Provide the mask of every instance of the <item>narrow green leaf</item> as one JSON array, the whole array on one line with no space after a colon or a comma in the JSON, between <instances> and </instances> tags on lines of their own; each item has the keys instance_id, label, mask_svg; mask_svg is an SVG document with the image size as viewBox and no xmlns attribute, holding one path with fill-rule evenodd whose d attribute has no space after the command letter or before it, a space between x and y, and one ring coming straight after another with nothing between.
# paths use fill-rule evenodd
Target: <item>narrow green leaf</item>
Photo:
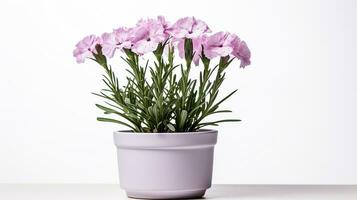
<instances>
[{"instance_id":1,"label":"narrow green leaf","mask_svg":"<svg viewBox=\"0 0 357 200\"><path fill-rule=\"evenodd\" d=\"M132 129L136 129L135 128L124 122L108 118L106 118L98 117L97 120L103 122L108 122L120 124L128 127Z\"/></svg>"},{"instance_id":2,"label":"narrow green leaf","mask_svg":"<svg viewBox=\"0 0 357 200\"><path fill-rule=\"evenodd\" d=\"M167 124L167 128L168 127L170 131L175 132L175 127L171 124Z\"/></svg>"},{"instance_id":3,"label":"narrow green leaf","mask_svg":"<svg viewBox=\"0 0 357 200\"><path fill-rule=\"evenodd\" d=\"M182 110L180 114L180 122L179 127L182 128L183 128L187 117L187 111L186 110Z\"/></svg>"},{"instance_id":4,"label":"narrow green leaf","mask_svg":"<svg viewBox=\"0 0 357 200\"><path fill-rule=\"evenodd\" d=\"M236 119L224 119L226 120L221 120L210 122L200 123L199 126L202 126L200 127L214 124L225 122L238 122L242 120Z\"/></svg>"}]
</instances>

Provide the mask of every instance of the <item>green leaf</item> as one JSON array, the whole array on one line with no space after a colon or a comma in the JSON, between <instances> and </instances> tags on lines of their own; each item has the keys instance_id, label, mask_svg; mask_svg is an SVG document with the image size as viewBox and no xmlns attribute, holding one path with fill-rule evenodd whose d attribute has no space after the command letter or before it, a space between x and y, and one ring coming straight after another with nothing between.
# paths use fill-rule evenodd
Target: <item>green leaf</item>
<instances>
[{"instance_id":1,"label":"green leaf","mask_svg":"<svg viewBox=\"0 0 357 200\"><path fill-rule=\"evenodd\" d=\"M197 126L204 127L202 126L215 125L218 123L227 122L238 122L242 120L236 119L224 119L226 120L221 120L210 122L201 123Z\"/></svg>"},{"instance_id":2,"label":"green leaf","mask_svg":"<svg viewBox=\"0 0 357 200\"><path fill-rule=\"evenodd\" d=\"M175 132L175 127L171 124L167 124L167 128L168 127L170 131Z\"/></svg>"},{"instance_id":3,"label":"green leaf","mask_svg":"<svg viewBox=\"0 0 357 200\"><path fill-rule=\"evenodd\" d=\"M186 110L182 110L180 114L180 122L179 127L182 128L183 128L187 117L187 111Z\"/></svg>"},{"instance_id":4,"label":"green leaf","mask_svg":"<svg viewBox=\"0 0 357 200\"><path fill-rule=\"evenodd\" d=\"M98 104L95 104L96 106L106 112L106 114L116 113L118 112L113 109L108 108Z\"/></svg>"},{"instance_id":5,"label":"green leaf","mask_svg":"<svg viewBox=\"0 0 357 200\"><path fill-rule=\"evenodd\" d=\"M149 62L149 60L142 61L137 54L128 49L124 49L126 56L122 57L128 67L127 71L127 77L123 79L127 84L120 85L112 67L108 65L106 57L102 54L101 47L98 46L97 52L92 59L101 65L105 71L103 78L104 89L94 95L104 98L105 106L97 104L95 105L106 114L114 114L115 119L98 117L98 121L117 123L128 127L136 132L145 132L190 131L209 125L216 126L221 122L238 121L229 119L209 122L202 122L208 115L219 113L232 112L228 110L219 110L219 105L235 93L234 91L226 96L221 100L217 100L219 96L219 91L225 78L225 70L234 58L225 57L220 60L219 64L210 67L210 61L203 53L201 59L205 66L200 70L198 78L193 77L190 73L192 59L196 52L193 51L192 39L186 39L184 44L185 52L185 63L181 64L174 64L174 50L171 46L167 55L162 53L168 41L158 45L158 48L153 52L156 58L155 62ZM214 79L213 74L216 75Z\"/></svg>"},{"instance_id":6,"label":"green leaf","mask_svg":"<svg viewBox=\"0 0 357 200\"><path fill-rule=\"evenodd\" d=\"M131 104L130 99L129 98L125 98L124 101L126 104Z\"/></svg>"},{"instance_id":7,"label":"green leaf","mask_svg":"<svg viewBox=\"0 0 357 200\"><path fill-rule=\"evenodd\" d=\"M97 120L103 122L108 122L120 124L128 127L134 130L135 128L124 122L108 118L106 118L98 117Z\"/></svg>"}]
</instances>

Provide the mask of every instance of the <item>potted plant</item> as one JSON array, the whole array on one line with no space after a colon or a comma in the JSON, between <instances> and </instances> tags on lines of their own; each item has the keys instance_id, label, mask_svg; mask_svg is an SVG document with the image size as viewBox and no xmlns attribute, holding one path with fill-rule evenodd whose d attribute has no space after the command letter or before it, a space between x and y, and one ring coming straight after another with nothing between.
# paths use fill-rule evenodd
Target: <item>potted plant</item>
<instances>
[{"instance_id":1,"label":"potted plant","mask_svg":"<svg viewBox=\"0 0 357 200\"><path fill-rule=\"evenodd\" d=\"M250 64L250 52L245 42L235 35L227 32L220 32L212 34L206 23L193 17L183 18L171 25L160 15L157 19L150 19L140 20L133 28L118 28L109 33L105 33L98 37L94 35L87 36L77 44L73 54L76 58L78 63L83 63L88 58L98 63L104 70L103 81L106 88L94 94L104 99L103 104L96 106L111 117L97 117L98 121L111 122L125 126L130 130L118 131L114 132L114 142L117 148L120 183L129 197L162 199L202 197L211 184L214 146L217 140L217 130L203 129L208 126L217 126L219 123L241 121L237 119L224 119L216 121L207 121L207 117L215 114L231 112L230 110L220 110L219 106L236 92L236 89L222 97L218 96L219 90L225 78L225 70L234 60L238 59L242 68ZM127 65L127 76L125 82L121 84L108 60L118 53L122 53L122 58ZM191 70L194 64L199 72L198 76L194 77ZM177 51L181 59L174 59Z\"/></svg>"}]
</instances>

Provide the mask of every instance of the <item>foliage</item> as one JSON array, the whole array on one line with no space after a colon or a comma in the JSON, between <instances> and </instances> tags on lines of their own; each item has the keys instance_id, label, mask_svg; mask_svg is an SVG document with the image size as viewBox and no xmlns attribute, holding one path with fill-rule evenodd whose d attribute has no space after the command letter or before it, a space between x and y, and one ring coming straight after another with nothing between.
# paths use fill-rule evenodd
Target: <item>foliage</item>
<instances>
[{"instance_id":1,"label":"foliage","mask_svg":"<svg viewBox=\"0 0 357 200\"><path fill-rule=\"evenodd\" d=\"M219 107L222 103L234 94L237 90L233 91L221 99L218 100L219 89L225 78L225 70L234 59L228 56L220 58L219 64L211 68L209 59L202 55L201 59L204 65L197 79L194 79L189 76L194 55L191 39L185 39L185 64L174 65L174 49L165 42L160 44L157 49L153 52L156 59L151 67L149 61L143 64L139 62L139 56L128 49L124 49L126 57L121 57L129 65L127 81L126 85L121 85L112 68L107 62L106 58L102 52L101 46L97 44L93 60L102 66L105 71L103 79L106 88L95 94L105 99L104 104L95 104L98 108L104 111L104 114L109 114L113 117L97 117L98 121L117 123L126 126L135 132L185 132L194 131L207 126L217 126L219 123L241 121L237 119L226 119L215 121L205 121L206 118L214 114L232 112L229 110L220 110ZM163 56L165 47L168 48L167 56Z\"/></svg>"}]
</instances>

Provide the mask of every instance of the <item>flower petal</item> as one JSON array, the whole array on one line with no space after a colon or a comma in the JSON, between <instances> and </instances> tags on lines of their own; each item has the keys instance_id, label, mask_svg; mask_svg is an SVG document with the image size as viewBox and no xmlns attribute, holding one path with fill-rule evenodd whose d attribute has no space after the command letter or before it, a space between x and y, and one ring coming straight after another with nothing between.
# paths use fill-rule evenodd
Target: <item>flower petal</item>
<instances>
[{"instance_id":1,"label":"flower petal","mask_svg":"<svg viewBox=\"0 0 357 200\"><path fill-rule=\"evenodd\" d=\"M138 55L142 55L146 53L151 52L157 49L158 43L154 41L141 40L134 44L134 46L132 48L133 52L137 53Z\"/></svg>"}]
</instances>

